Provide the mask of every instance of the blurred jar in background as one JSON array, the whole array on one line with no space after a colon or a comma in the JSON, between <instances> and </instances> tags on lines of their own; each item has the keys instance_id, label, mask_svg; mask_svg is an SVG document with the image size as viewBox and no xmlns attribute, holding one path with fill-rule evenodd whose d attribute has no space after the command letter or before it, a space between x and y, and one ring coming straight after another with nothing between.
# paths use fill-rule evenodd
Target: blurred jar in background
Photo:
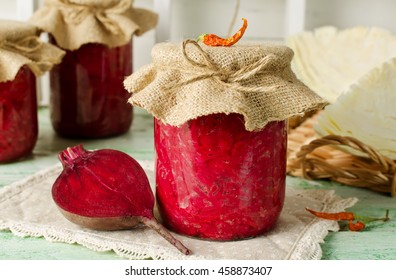
<instances>
[{"instance_id":1,"label":"blurred jar in background","mask_svg":"<svg viewBox=\"0 0 396 280\"><path fill-rule=\"evenodd\" d=\"M12 161L27 155L31 153L37 140L38 132L37 104L36 89L36 78L30 69L26 66L20 69L14 80L0 83L0 162Z\"/></svg>"},{"instance_id":2,"label":"blurred jar in background","mask_svg":"<svg viewBox=\"0 0 396 280\"><path fill-rule=\"evenodd\" d=\"M39 30L32 25L16 21L0 20L0 68L2 71L0 73L0 162L7 162L16 160L31 154L35 146L38 135L38 119L37 104L36 77L49 70L54 64L59 63L65 53L54 46L40 41L39 37Z\"/></svg>"},{"instance_id":3,"label":"blurred jar in background","mask_svg":"<svg viewBox=\"0 0 396 280\"><path fill-rule=\"evenodd\" d=\"M128 92L124 89L123 82L124 77L132 73L132 41L122 46L110 48L102 44L86 44L74 51L66 50L66 55L61 64L56 66L50 73L50 79L51 93L50 97L51 121L54 129L60 135L68 137L78 137L97 138L121 134L127 132L132 124L133 116L133 107L127 103L129 96ZM57 44L53 38L50 42Z\"/></svg>"},{"instance_id":4,"label":"blurred jar in background","mask_svg":"<svg viewBox=\"0 0 396 280\"><path fill-rule=\"evenodd\" d=\"M156 26L157 15L147 10L134 8L131 0L106 0L102 1L86 0L46 0L43 6L31 17L30 22L49 33L49 41L64 50L66 54L61 64L54 68L50 74L50 85L51 89L50 102L51 121L54 129L60 136L78 138L102 138L125 133L130 129L133 119L133 107L128 103L129 95L123 85L123 78L132 73L132 35L139 35Z\"/></svg>"}]
</instances>

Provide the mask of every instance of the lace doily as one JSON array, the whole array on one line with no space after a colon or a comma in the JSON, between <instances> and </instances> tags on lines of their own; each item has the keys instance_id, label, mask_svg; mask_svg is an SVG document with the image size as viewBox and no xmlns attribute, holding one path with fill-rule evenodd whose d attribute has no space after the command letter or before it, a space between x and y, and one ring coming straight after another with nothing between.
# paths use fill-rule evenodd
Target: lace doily
<instances>
[{"instance_id":1,"label":"lace doily","mask_svg":"<svg viewBox=\"0 0 396 280\"><path fill-rule=\"evenodd\" d=\"M333 191L321 190L299 190L289 185L287 186L285 204L276 226L273 230L262 236L246 240L222 242L195 239L175 234L177 238L192 250L193 254L188 256L182 254L154 231L145 227L141 227L131 230L110 232L89 230L76 225L66 220L58 210L51 196L51 186L63 168L59 164L13 184L0 189L0 230L9 230L17 236L43 237L47 240L53 242L76 243L95 251L105 251L112 250L118 255L128 259L168 259L172 260L181 259L238 259L242 260L255 259L320 259L322 255L320 244L329 232L339 230L337 222L324 220L315 218L305 210L305 207L323 211L342 211L356 203L357 199L353 198L342 199L335 195ZM151 185L154 186L154 166L152 161L140 161L149 178Z\"/></svg>"}]
</instances>

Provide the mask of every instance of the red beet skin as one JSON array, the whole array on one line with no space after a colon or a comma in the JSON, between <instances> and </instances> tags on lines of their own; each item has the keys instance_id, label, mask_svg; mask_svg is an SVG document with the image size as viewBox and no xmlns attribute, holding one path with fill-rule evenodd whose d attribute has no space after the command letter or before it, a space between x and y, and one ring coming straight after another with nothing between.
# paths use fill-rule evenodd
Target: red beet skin
<instances>
[{"instance_id":1,"label":"red beet skin","mask_svg":"<svg viewBox=\"0 0 396 280\"><path fill-rule=\"evenodd\" d=\"M61 152L59 156L64 168L63 172L57 179L52 188L52 195L58 206L64 210L71 213L87 217L108 217L131 216L142 216L150 219L153 217L152 210L154 206L154 196L152 192L146 175L144 171L134 159L125 153L115 150L105 149L94 151L87 151L80 145Z\"/></svg>"},{"instance_id":2,"label":"red beet skin","mask_svg":"<svg viewBox=\"0 0 396 280\"><path fill-rule=\"evenodd\" d=\"M153 209L155 201L148 179L143 169L138 162L128 155L120 151L109 149L90 151L85 150L81 144L74 147L70 147L59 153L59 158L63 165L64 169L54 183L52 189L53 199L60 209L62 214L69 220L84 227L100 230L116 230L133 228L136 224L141 223L154 230L184 254L188 255L192 252L169 233L155 218L153 214Z\"/></svg>"}]
</instances>

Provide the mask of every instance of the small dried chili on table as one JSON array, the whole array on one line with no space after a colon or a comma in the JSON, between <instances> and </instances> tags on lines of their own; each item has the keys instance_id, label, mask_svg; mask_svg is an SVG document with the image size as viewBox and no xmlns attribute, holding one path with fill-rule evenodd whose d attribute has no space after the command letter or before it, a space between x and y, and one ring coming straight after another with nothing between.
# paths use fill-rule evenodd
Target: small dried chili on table
<instances>
[{"instance_id":1,"label":"small dried chili on table","mask_svg":"<svg viewBox=\"0 0 396 280\"><path fill-rule=\"evenodd\" d=\"M364 223L360 221L355 222L357 223L353 223L353 221L349 221L348 226L349 230L354 231L360 231L364 229L365 227L365 223Z\"/></svg>"},{"instance_id":2,"label":"small dried chili on table","mask_svg":"<svg viewBox=\"0 0 396 280\"><path fill-rule=\"evenodd\" d=\"M200 35L197 39L197 41L201 41L205 44L209 46L231 46L233 45L240 40L244 33L247 27L248 26L247 21L245 18L241 18L244 22L242 27L232 36L228 38L222 38L214 34L204 34Z\"/></svg>"},{"instance_id":3,"label":"small dried chili on table","mask_svg":"<svg viewBox=\"0 0 396 280\"><path fill-rule=\"evenodd\" d=\"M381 218L375 218L357 215L352 212L339 212L335 213L319 212L306 208L306 210L315 216L319 218L321 218L329 220L344 221L348 221L348 226L349 230L354 231L360 231L364 229L367 223L375 221L383 221L385 222L389 220L389 210L386 211L386 213L385 217Z\"/></svg>"},{"instance_id":4,"label":"small dried chili on table","mask_svg":"<svg viewBox=\"0 0 396 280\"><path fill-rule=\"evenodd\" d=\"M354 213L350 212L341 212L335 213L319 212L306 208L307 212L308 211L317 217L326 219L331 220L348 220L346 221L355 220Z\"/></svg>"}]
</instances>

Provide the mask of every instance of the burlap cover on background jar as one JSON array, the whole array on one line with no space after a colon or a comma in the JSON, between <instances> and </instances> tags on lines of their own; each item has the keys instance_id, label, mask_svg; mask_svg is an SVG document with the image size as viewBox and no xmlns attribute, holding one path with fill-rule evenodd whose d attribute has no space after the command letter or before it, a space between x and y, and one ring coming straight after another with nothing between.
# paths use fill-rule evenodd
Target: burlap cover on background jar
<instances>
[{"instance_id":1,"label":"burlap cover on background jar","mask_svg":"<svg viewBox=\"0 0 396 280\"><path fill-rule=\"evenodd\" d=\"M0 20L0 82L3 82L13 80L22 66L27 65L36 76L39 76L51 69L54 64L59 64L65 52L50 44L40 41L39 35L40 33L36 27L27 23L17 21L5 20Z\"/></svg>"},{"instance_id":2,"label":"burlap cover on background jar","mask_svg":"<svg viewBox=\"0 0 396 280\"><path fill-rule=\"evenodd\" d=\"M84 44L91 43L98 43L106 45L111 48L123 45L129 42L133 34L140 35L153 28L157 23L157 14L147 10L133 7L133 0L103 0L99 1L91 0L45 0L43 5L32 17L30 21L35 25L54 36L58 45L63 48L69 50L76 50Z\"/></svg>"}]
</instances>

